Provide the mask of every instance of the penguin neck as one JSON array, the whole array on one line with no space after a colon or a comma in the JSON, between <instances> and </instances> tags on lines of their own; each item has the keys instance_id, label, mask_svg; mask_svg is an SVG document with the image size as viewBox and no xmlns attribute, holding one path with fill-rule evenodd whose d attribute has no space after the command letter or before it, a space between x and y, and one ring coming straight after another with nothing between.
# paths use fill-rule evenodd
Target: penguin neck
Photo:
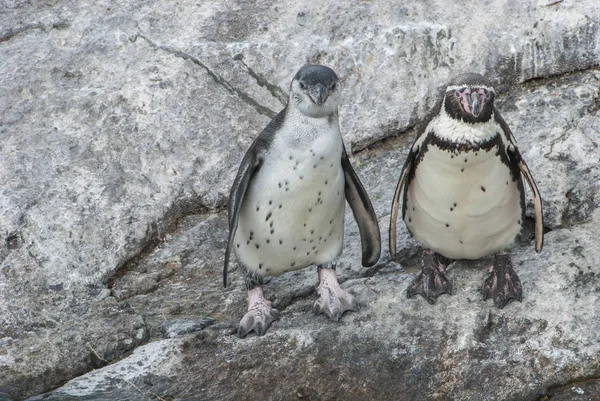
<instances>
[{"instance_id":1,"label":"penguin neck","mask_svg":"<svg viewBox=\"0 0 600 401\"><path fill-rule=\"evenodd\" d=\"M290 146L294 148L309 147L316 141L321 141L325 137L329 137L337 142L337 137L341 138L339 127L339 121L337 109L329 115L321 117L312 117L304 114L296 108L287 106L285 118L279 135L287 142L287 146Z\"/></svg>"},{"instance_id":2,"label":"penguin neck","mask_svg":"<svg viewBox=\"0 0 600 401\"><path fill-rule=\"evenodd\" d=\"M294 121L314 121L324 120L330 123L338 123L338 112L337 107L329 113L325 113L322 115L312 115L303 113L299 108L292 105L288 105L286 112L287 116Z\"/></svg>"},{"instance_id":3,"label":"penguin neck","mask_svg":"<svg viewBox=\"0 0 600 401\"><path fill-rule=\"evenodd\" d=\"M497 135L500 129L495 119L493 114L487 122L477 123L468 123L451 117L442 107L438 116L434 118L430 124L431 129L437 137L443 140L455 143L480 144L488 141Z\"/></svg>"}]
</instances>

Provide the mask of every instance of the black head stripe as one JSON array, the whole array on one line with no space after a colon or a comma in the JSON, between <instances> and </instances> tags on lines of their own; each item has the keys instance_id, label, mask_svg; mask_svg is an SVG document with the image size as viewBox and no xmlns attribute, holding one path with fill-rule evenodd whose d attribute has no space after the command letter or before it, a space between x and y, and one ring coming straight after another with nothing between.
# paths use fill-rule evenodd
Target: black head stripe
<instances>
[{"instance_id":1,"label":"black head stripe","mask_svg":"<svg viewBox=\"0 0 600 401\"><path fill-rule=\"evenodd\" d=\"M330 87L333 83L337 83L339 79L335 73L331 68L325 66L319 65L306 65L301 68L298 72L294 78L294 80L300 80L306 84L311 85L311 86L320 83L326 87Z\"/></svg>"},{"instance_id":2,"label":"black head stripe","mask_svg":"<svg viewBox=\"0 0 600 401\"><path fill-rule=\"evenodd\" d=\"M481 75L476 73L467 73L455 76L450 82L448 86L459 86L482 87L492 87L491 82Z\"/></svg>"}]
</instances>

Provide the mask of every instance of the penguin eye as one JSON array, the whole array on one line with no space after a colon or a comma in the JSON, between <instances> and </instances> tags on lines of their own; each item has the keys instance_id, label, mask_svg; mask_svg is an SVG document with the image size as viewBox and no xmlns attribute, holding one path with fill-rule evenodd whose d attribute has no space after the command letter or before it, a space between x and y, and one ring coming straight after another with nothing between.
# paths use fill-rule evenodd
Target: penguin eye
<instances>
[{"instance_id":1,"label":"penguin eye","mask_svg":"<svg viewBox=\"0 0 600 401\"><path fill-rule=\"evenodd\" d=\"M336 88L337 86L337 85L336 83L333 83L330 88L333 92Z\"/></svg>"},{"instance_id":2,"label":"penguin eye","mask_svg":"<svg viewBox=\"0 0 600 401\"><path fill-rule=\"evenodd\" d=\"M455 96L458 98L460 98L461 94L461 92L457 90L456 92L455 90Z\"/></svg>"},{"instance_id":3,"label":"penguin eye","mask_svg":"<svg viewBox=\"0 0 600 401\"><path fill-rule=\"evenodd\" d=\"M306 85L302 82L300 80L299 84L301 89L306 89Z\"/></svg>"}]
</instances>

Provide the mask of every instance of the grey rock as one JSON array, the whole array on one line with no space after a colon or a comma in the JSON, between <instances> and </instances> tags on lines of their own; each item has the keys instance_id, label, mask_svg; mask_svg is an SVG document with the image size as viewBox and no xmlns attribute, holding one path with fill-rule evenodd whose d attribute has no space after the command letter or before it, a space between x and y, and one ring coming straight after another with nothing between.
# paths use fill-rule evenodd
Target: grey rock
<instances>
[{"instance_id":1,"label":"grey rock","mask_svg":"<svg viewBox=\"0 0 600 401\"><path fill-rule=\"evenodd\" d=\"M261 358L249 348L259 340L236 342L228 336L245 307L242 279L233 271L231 288L221 290L219 277L226 231L223 209L238 163L252 140L282 106L292 74L307 61L331 65L344 79L345 101L340 110L344 138L350 151L365 149L354 159L386 232L391 193L416 124L434 100L439 87L454 73L467 70L488 74L504 95L503 115L514 131L542 192L549 234L546 251L531 261L531 247L516 255L542 277L551 276L563 300L558 306L576 311L570 318L561 310L544 336L525 353L500 317L497 324L510 338L486 346L499 353L503 346L530 359L540 355L529 374L512 369L514 376L530 378L536 391L580 376L594 375L586 355L594 350L589 337L573 338L572 329L599 333L592 323L597 316L582 300L596 301L597 252L587 239L598 237L598 73L599 10L594 1L533 3L355 2L284 3L267 0L225 3L66 0L59 2L5 1L0 11L0 324L0 393L19 399L46 392L77 376L119 360L140 345L160 338L163 322L184 317L210 316L217 324L187 337L190 345L223 344L223 350L245 358ZM355 223L348 217L344 258L338 267L341 279L367 305L359 313L344 316L342 326L332 326L309 315L316 275L311 269L272 279L266 292L287 315L273 326L274 332L303 327L304 339L325 338L296 354L310 362L339 351L340 373L354 374L378 359L396 367L375 348L395 345L386 339L368 335L369 330L394 336L392 327L404 327L402 317L416 320L415 329L403 328L403 343L436 348L411 334L432 330L430 325L418 329L421 319L435 319L438 314L420 315L402 298L407 274L418 257L419 245L404 233L399 239L400 255L394 262L386 255L370 270L357 265L360 249ZM538 303L516 306L516 317L505 316L509 329L542 318L528 309L550 310L557 302L545 284L537 293L536 275L530 277L529 295ZM315 398L327 398L336 386L328 386L317 365L294 367L290 372L309 372L293 391ZM457 296L440 326L464 336L484 320L470 316ZM135 372L130 382L142 389L145 380L175 397L186 398L182 382L168 380L165 371ZM433 372L439 383L445 376L408 345L405 352L417 361L400 367L415 377ZM528 394L524 384L496 381L519 395ZM355 349L350 332L357 325L366 330L356 334L366 347ZM476 398L465 390L467 381L459 381L450 391ZM480 278L466 274L462 285L473 289ZM447 344L439 355L464 357ZM216 371L200 382L213 384L223 377ZM212 398L232 397L216 384ZM271 333L262 340L268 348L278 345ZM399 311L385 315L385 300ZM471 271L458 262L453 271ZM221 370L237 375L235 365ZM461 365L458 371L480 376ZM285 367L285 354L275 357ZM103 399L92 391L84 397ZM530 245L526 236L517 248ZM340 387L353 392L353 383Z\"/></svg>"},{"instance_id":2,"label":"grey rock","mask_svg":"<svg viewBox=\"0 0 600 401\"><path fill-rule=\"evenodd\" d=\"M115 286L142 271L152 275L164 270L169 260L181 261L181 271L166 276L151 294L141 292L126 299L134 308L158 318L147 320L152 333L163 313L212 315L217 323L197 333L151 343L154 357L170 361L168 372L149 371L130 376L140 393L127 393L131 400L144 400L150 393L162 398L201 399L385 399L538 400L549 394L577 397L581 394L555 386L582 378L598 376L599 335L600 255L596 246L600 223L598 147L587 142L600 118L596 103L599 88L592 72L572 75L513 90L504 97L505 115L539 183L544 195L551 199L568 198L563 189L587 180L577 199L587 206L584 218L550 220L543 253L536 255L531 238L526 235L513 247L513 261L523 283L525 299L500 310L482 299L478 291L485 278L490 259L454 262L448 269L455 283L455 295L441 297L433 307L421 298L406 299L406 289L413 277L419 248L401 226L399 232L404 250L393 262L386 253L377 265L369 269L359 266L359 236L349 214L343 255L338 270L343 286L363 304L359 311L346 313L339 324L311 313L317 276L313 268L274 278L264 287L267 295L282 312L265 337L250 336L242 340L233 334L246 306L242 275L231 272L232 285L226 289L220 288L221 253L225 245L226 217L224 212L187 217L154 251L142 258L115 280ZM414 132L407 136L386 141L351 158L372 198L383 228L388 226L389 204L401 166ZM49 395L50 399L119 399L121 389L110 388L112 365L77 378ZM554 116L584 115L559 130L557 120L540 118L548 109L550 100L559 98ZM569 210L581 210L568 201L556 204L545 200L544 206L558 216L569 216ZM74 397L80 382L90 383L89 374L95 378L94 386L87 386L86 398ZM115 364L125 370L139 360L126 358ZM583 390L594 397L593 381ZM554 157L562 152L569 157ZM177 344L175 353L169 344Z\"/></svg>"},{"instance_id":3,"label":"grey rock","mask_svg":"<svg viewBox=\"0 0 600 401\"><path fill-rule=\"evenodd\" d=\"M164 338L170 338L199 331L213 324L215 320L211 318L196 319L192 318L179 318L181 319L176 319L166 322L161 325L161 330Z\"/></svg>"}]
</instances>

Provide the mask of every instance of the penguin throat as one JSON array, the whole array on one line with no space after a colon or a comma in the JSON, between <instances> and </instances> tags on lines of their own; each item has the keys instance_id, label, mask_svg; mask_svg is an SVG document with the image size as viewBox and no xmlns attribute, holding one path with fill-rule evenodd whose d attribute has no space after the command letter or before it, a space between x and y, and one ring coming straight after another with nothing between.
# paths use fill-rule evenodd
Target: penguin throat
<instances>
[{"instance_id":1,"label":"penguin throat","mask_svg":"<svg viewBox=\"0 0 600 401\"><path fill-rule=\"evenodd\" d=\"M492 138L499 132L501 127L497 124L493 115L488 121L479 123L469 123L451 117L442 107L441 113L431 122L431 127L436 136L445 140L457 143L466 143L477 144L488 141Z\"/></svg>"}]
</instances>

